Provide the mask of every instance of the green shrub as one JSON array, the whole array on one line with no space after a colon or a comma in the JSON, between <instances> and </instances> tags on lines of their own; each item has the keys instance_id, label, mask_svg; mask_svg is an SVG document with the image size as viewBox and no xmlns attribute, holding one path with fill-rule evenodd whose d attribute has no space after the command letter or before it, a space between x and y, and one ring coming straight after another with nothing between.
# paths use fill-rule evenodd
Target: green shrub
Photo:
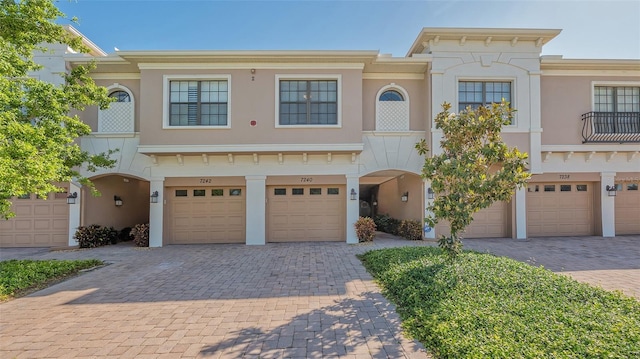
<instances>
[{"instance_id":1,"label":"green shrub","mask_svg":"<svg viewBox=\"0 0 640 359\"><path fill-rule=\"evenodd\" d=\"M640 302L616 292L610 292L578 282L568 277L555 274L543 268L535 267L509 259L471 252L463 252L453 263L436 247L406 247L372 251L360 256L364 264L381 285L386 296L397 304L397 310L403 319L403 325L407 333L421 342L438 358L640 358Z\"/></svg>"},{"instance_id":2,"label":"green shrub","mask_svg":"<svg viewBox=\"0 0 640 359\"><path fill-rule=\"evenodd\" d=\"M88 260L10 260L0 262L0 302L28 290L40 288L51 281L55 281L76 273L80 270L104 264L101 261L94 259Z\"/></svg>"},{"instance_id":3,"label":"green shrub","mask_svg":"<svg viewBox=\"0 0 640 359\"><path fill-rule=\"evenodd\" d=\"M369 217L359 217L355 224L355 228L357 236L360 242L366 242L373 241L375 234L376 229L376 225L373 219Z\"/></svg>"},{"instance_id":4,"label":"green shrub","mask_svg":"<svg viewBox=\"0 0 640 359\"><path fill-rule=\"evenodd\" d=\"M103 227L97 224L93 224L88 226L79 226L73 237L78 241L80 248L93 248L110 244L114 244L117 243L118 233L113 227Z\"/></svg>"},{"instance_id":5,"label":"green shrub","mask_svg":"<svg viewBox=\"0 0 640 359\"><path fill-rule=\"evenodd\" d=\"M131 235L132 228L130 227L126 227L124 228L118 232L118 240L122 242L126 241L130 241L134 239L133 238Z\"/></svg>"},{"instance_id":6,"label":"green shrub","mask_svg":"<svg viewBox=\"0 0 640 359\"><path fill-rule=\"evenodd\" d=\"M129 234L133 237L134 244L139 247L149 247L149 224L136 224Z\"/></svg>"},{"instance_id":7,"label":"green shrub","mask_svg":"<svg viewBox=\"0 0 640 359\"><path fill-rule=\"evenodd\" d=\"M395 235L399 235L399 229L401 221L397 219L391 217L385 214L386 215L378 215L374 217L374 221L378 230L383 232L388 233Z\"/></svg>"},{"instance_id":8,"label":"green shrub","mask_svg":"<svg viewBox=\"0 0 640 359\"><path fill-rule=\"evenodd\" d=\"M409 240L422 240L422 231L423 231L421 222L414 220L401 220L398 231L399 235Z\"/></svg>"}]
</instances>

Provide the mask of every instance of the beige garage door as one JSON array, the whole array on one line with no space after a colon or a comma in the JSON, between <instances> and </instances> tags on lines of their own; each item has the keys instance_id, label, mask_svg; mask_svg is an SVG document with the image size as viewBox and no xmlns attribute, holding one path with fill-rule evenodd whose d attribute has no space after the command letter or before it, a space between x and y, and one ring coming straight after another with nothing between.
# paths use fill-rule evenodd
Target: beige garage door
<instances>
[{"instance_id":1,"label":"beige garage door","mask_svg":"<svg viewBox=\"0 0 640 359\"><path fill-rule=\"evenodd\" d=\"M345 241L345 200L346 196L344 186L324 186L267 186L267 221L268 241L273 242L324 241Z\"/></svg>"},{"instance_id":2,"label":"beige garage door","mask_svg":"<svg viewBox=\"0 0 640 359\"><path fill-rule=\"evenodd\" d=\"M167 244L226 243L245 243L245 187L210 187L182 188L172 187L166 189L168 202L167 207Z\"/></svg>"},{"instance_id":3,"label":"beige garage door","mask_svg":"<svg viewBox=\"0 0 640 359\"><path fill-rule=\"evenodd\" d=\"M560 236L571 236L594 235L593 194L594 183L536 183L528 185L527 200L527 233L529 237Z\"/></svg>"},{"instance_id":4,"label":"beige garage door","mask_svg":"<svg viewBox=\"0 0 640 359\"><path fill-rule=\"evenodd\" d=\"M0 247L44 247L67 246L69 235L69 206L66 202L67 193L52 193L47 200L39 199L34 194L21 198L14 198L12 209L16 216L9 220L0 219Z\"/></svg>"},{"instance_id":5,"label":"beige garage door","mask_svg":"<svg viewBox=\"0 0 640 359\"><path fill-rule=\"evenodd\" d=\"M509 205L505 202L496 202L490 207L480 210L474 215L474 219L463 235L463 238L502 238L508 236L507 228L507 212ZM436 230L436 234L438 238L442 235L449 236L450 232L449 223L445 221L437 223Z\"/></svg>"},{"instance_id":6,"label":"beige garage door","mask_svg":"<svg viewBox=\"0 0 640 359\"><path fill-rule=\"evenodd\" d=\"M638 183L623 183L618 185L618 191L615 200L615 231L616 235L633 234L640 234L640 192Z\"/></svg>"}]
</instances>

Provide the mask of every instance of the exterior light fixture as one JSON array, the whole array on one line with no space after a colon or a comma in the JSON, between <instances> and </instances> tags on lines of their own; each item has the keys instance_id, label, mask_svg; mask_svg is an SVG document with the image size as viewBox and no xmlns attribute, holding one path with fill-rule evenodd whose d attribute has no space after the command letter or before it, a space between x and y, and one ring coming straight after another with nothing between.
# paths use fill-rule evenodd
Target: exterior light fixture
<instances>
[{"instance_id":1,"label":"exterior light fixture","mask_svg":"<svg viewBox=\"0 0 640 359\"><path fill-rule=\"evenodd\" d=\"M610 197L616 196L617 190L616 186L614 185L612 186L606 185L606 188L605 188L607 192Z\"/></svg>"},{"instance_id":2,"label":"exterior light fixture","mask_svg":"<svg viewBox=\"0 0 640 359\"><path fill-rule=\"evenodd\" d=\"M432 189L432 188L429 187L427 190L427 198L430 199L434 199L434 193Z\"/></svg>"},{"instance_id":3,"label":"exterior light fixture","mask_svg":"<svg viewBox=\"0 0 640 359\"><path fill-rule=\"evenodd\" d=\"M150 203L158 203L158 199L159 195L158 191L154 191L150 196Z\"/></svg>"},{"instance_id":4,"label":"exterior light fixture","mask_svg":"<svg viewBox=\"0 0 640 359\"><path fill-rule=\"evenodd\" d=\"M354 188L352 188L350 192L350 199L353 200L357 200L357 194Z\"/></svg>"},{"instance_id":5,"label":"exterior light fixture","mask_svg":"<svg viewBox=\"0 0 640 359\"><path fill-rule=\"evenodd\" d=\"M74 193L70 193L67 197L67 204L75 204L76 202L77 196L77 192L72 192Z\"/></svg>"},{"instance_id":6,"label":"exterior light fixture","mask_svg":"<svg viewBox=\"0 0 640 359\"><path fill-rule=\"evenodd\" d=\"M402 194L401 199L402 202L407 202L408 200L408 192L406 192Z\"/></svg>"},{"instance_id":7,"label":"exterior light fixture","mask_svg":"<svg viewBox=\"0 0 640 359\"><path fill-rule=\"evenodd\" d=\"M114 196L114 200L116 208L117 207L119 207L123 205L123 203L122 199L118 196Z\"/></svg>"}]
</instances>

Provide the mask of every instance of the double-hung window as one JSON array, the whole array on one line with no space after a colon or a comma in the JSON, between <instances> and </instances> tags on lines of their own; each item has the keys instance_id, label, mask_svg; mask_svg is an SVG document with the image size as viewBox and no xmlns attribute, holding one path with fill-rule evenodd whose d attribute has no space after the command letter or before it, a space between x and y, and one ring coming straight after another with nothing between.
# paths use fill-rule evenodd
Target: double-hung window
<instances>
[{"instance_id":1,"label":"double-hung window","mask_svg":"<svg viewBox=\"0 0 640 359\"><path fill-rule=\"evenodd\" d=\"M177 79L173 79L169 81L169 110L168 123L169 127L176 126L184 127L189 126L197 126L228 127L229 121L228 117L229 111L229 88L228 79L187 80Z\"/></svg>"},{"instance_id":2,"label":"double-hung window","mask_svg":"<svg viewBox=\"0 0 640 359\"><path fill-rule=\"evenodd\" d=\"M458 112L466 109L469 105L472 109L476 109L481 106L486 106L495 103L500 103L503 99L511 104L512 92L512 83L508 81L460 81L458 85Z\"/></svg>"},{"instance_id":3,"label":"double-hung window","mask_svg":"<svg viewBox=\"0 0 640 359\"><path fill-rule=\"evenodd\" d=\"M280 78L278 82L278 111L277 120L279 126L308 126L306 125L332 126L339 125L339 83L338 79L317 79L309 80Z\"/></svg>"}]
</instances>

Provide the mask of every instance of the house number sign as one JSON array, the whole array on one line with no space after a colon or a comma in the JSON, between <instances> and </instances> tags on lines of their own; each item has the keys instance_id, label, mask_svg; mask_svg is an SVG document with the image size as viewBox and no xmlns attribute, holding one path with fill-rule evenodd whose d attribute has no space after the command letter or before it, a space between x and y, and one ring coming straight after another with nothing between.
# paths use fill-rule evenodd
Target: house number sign
<instances>
[{"instance_id":1,"label":"house number sign","mask_svg":"<svg viewBox=\"0 0 640 359\"><path fill-rule=\"evenodd\" d=\"M199 181L199 183L204 184L208 184L212 183L212 179L210 178L201 178Z\"/></svg>"},{"instance_id":2,"label":"house number sign","mask_svg":"<svg viewBox=\"0 0 640 359\"><path fill-rule=\"evenodd\" d=\"M570 174L559 174L559 179L568 179L570 178Z\"/></svg>"},{"instance_id":3,"label":"house number sign","mask_svg":"<svg viewBox=\"0 0 640 359\"><path fill-rule=\"evenodd\" d=\"M301 177L300 180L301 183L311 183L313 182L313 178L311 177Z\"/></svg>"}]
</instances>

